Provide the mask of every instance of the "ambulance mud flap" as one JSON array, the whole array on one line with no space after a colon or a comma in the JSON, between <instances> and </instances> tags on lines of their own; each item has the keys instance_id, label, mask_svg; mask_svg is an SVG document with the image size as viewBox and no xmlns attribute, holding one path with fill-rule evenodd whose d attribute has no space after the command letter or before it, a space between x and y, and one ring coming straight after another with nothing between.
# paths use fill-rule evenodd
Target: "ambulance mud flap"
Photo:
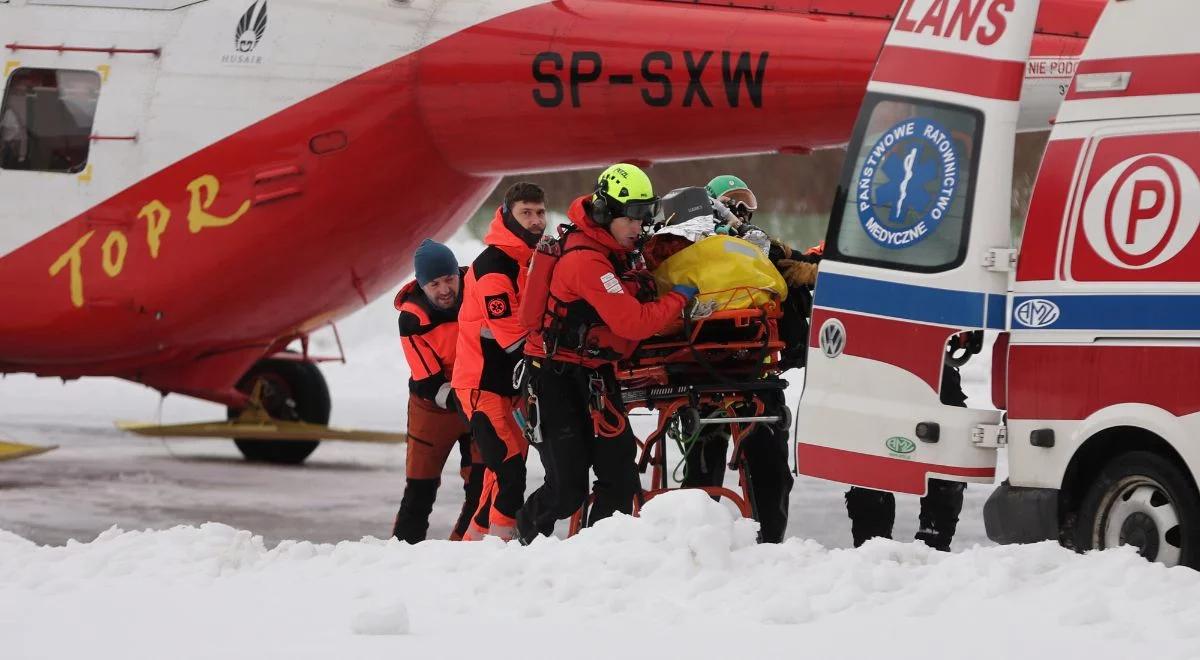
<instances>
[{"instance_id":1,"label":"ambulance mud flap","mask_svg":"<svg viewBox=\"0 0 1200 660\"><path fill-rule=\"evenodd\" d=\"M1050 540L1057 540L1059 532L1058 507L1059 503L1059 489L1012 487L1006 479L988 498L983 509L986 534L990 540L1000 544L1019 543L1033 543Z\"/></svg>"},{"instance_id":2,"label":"ambulance mud flap","mask_svg":"<svg viewBox=\"0 0 1200 660\"><path fill-rule=\"evenodd\" d=\"M994 481L996 450L971 440L975 427L999 425L1001 418L997 410L962 407L959 373L944 361L948 342L965 332L1005 328L1008 273L994 267L995 251L1010 249L1011 173L1023 67L1030 50L1039 2L1035 0L976 2L969 0L910 0L901 6L877 62L849 145L815 291L805 388L798 411L797 465L800 473L875 489L924 494L928 478L986 482ZM936 442L929 441L932 427L938 429Z\"/></svg>"}]
</instances>

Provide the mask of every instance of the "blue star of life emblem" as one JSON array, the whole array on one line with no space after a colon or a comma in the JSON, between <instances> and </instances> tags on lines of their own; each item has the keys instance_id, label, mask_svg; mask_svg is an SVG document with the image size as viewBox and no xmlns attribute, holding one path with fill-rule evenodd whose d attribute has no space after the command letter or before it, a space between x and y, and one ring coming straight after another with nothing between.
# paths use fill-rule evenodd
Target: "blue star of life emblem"
<instances>
[{"instance_id":1,"label":"blue star of life emblem","mask_svg":"<svg viewBox=\"0 0 1200 660\"><path fill-rule=\"evenodd\" d=\"M911 118L893 125L880 136L870 150L858 174L854 192L859 219L870 238L887 249L901 249L917 244L936 231L949 212L960 177L958 153L951 134L935 121L922 118Z\"/></svg>"}]
</instances>

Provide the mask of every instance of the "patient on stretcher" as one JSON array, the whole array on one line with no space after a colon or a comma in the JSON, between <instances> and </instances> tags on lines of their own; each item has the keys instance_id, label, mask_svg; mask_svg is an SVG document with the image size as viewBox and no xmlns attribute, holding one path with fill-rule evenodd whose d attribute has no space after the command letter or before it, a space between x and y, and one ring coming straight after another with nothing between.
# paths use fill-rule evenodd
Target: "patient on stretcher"
<instances>
[{"instance_id":1,"label":"patient on stretcher","mask_svg":"<svg viewBox=\"0 0 1200 660\"><path fill-rule=\"evenodd\" d=\"M677 283L691 284L700 290L693 316L710 314L719 310L758 308L781 303L787 296L787 284L768 257L771 245L769 237L759 229L740 220L718 201L710 199L704 189L696 187L674 190L663 198L664 220L643 250L649 268L653 271L660 290L668 290Z\"/></svg>"},{"instance_id":2,"label":"patient on stretcher","mask_svg":"<svg viewBox=\"0 0 1200 660\"><path fill-rule=\"evenodd\" d=\"M776 337L784 343L783 368L803 366L811 308L811 285L791 282L783 275L800 260L814 264L820 255L801 254L772 239L760 229L741 219L718 201L711 199L702 187L674 189L663 198L663 221L643 248L643 253L661 292L680 282L696 286L700 291L690 315L694 320L720 311L754 309L771 311L778 320ZM724 332L719 324L709 328L701 328L706 340L720 340L706 335ZM737 341L746 330L729 328L729 340Z\"/></svg>"}]
</instances>

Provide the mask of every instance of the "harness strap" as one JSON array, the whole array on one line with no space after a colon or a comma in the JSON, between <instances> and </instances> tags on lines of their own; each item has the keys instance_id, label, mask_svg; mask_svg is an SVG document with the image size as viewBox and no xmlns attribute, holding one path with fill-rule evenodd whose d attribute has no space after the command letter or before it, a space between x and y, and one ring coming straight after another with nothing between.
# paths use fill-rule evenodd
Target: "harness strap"
<instances>
[{"instance_id":1,"label":"harness strap","mask_svg":"<svg viewBox=\"0 0 1200 660\"><path fill-rule=\"evenodd\" d=\"M605 438L616 438L626 431L628 423L623 411L617 408L608 395L608 389L603 378L592 374L589 378L589 388L591 396L589 402L589 406L595 434Z\"/></svg>"},{"instance_id":2,"label":"harness strap","mask_svg":"<svg viewBox=\"0 0 1200 660\"><path fill-rule=\"evenodd\" d=\"M550 303L545 313L549 318L549 322L544 324L543 341L543 349L549 357L553 357L563 345L563 340L573 333L579 335L576 346L564 346L582 357L605 357L601 354L588 355L584 341L588 329L598 323L594 321L580 321L569 325L567 319L568 307L571 303L583 301L565 301L549 292ZM563 250L559 256L560 260L571 252L588 251L600 253L606 257L615 270L622 270L612 257L602 250L591 245L576 245ZM578 229L568 229L557 239L563 242Z\"/></svg>"}]
</instances>

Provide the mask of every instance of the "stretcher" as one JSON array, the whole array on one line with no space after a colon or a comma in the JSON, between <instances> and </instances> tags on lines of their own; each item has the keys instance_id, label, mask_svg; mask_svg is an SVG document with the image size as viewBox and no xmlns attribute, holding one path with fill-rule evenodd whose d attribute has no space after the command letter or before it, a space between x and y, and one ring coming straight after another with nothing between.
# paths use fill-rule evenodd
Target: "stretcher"
<instances>
[{"instance_id":1,"label":"stretcher","mask_svg":"<svg viewBox=\"0 0 1200 660\"><path fill-rule=\"evenodd\" d=\"M667 440L675 441L685 455L702 430L713 425L728 426L733 449L728 467L738 471L740 490L713 486L695 487L715 497L727 499L747 518L755 517L748 472L742 459L741 443L758 424L779 424L786 412L768 410L764 397L788 386L781 378L780 353L785 347L779 336L780 306L776 298L759 307L736 309L693 308L689 314L640 345L632 357L619 364L616 373L626 411L642 408L658 413L656 429L644 438L638 438L638 467L643 474L650 472L650 488L644 491L633 512L657 495L679 488L671 484L674 471L668 467ZM583 508L571 520L570 535L577 533L587 516ZM748 292L731 290L730 301Z\"/></svg>"}]
</instances>

